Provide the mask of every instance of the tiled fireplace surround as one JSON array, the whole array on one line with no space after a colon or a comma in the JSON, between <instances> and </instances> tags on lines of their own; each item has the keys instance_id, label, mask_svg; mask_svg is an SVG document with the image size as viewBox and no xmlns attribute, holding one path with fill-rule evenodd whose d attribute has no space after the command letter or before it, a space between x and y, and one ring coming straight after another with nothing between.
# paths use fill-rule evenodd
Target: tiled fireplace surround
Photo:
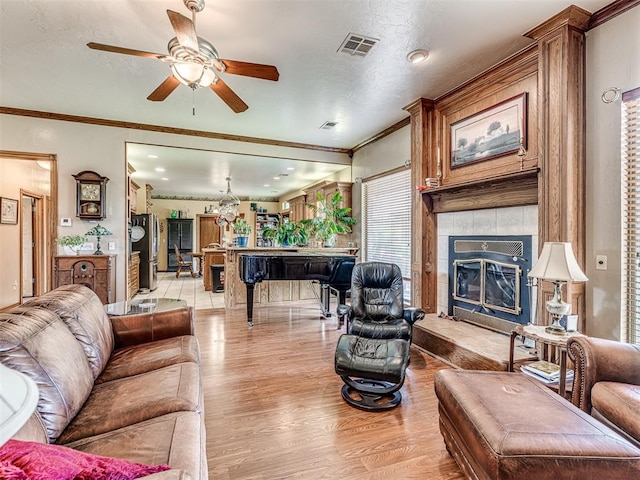
<instances>
[{"instance_id":1,"label":"tiled fireplace surround","mask_svg":"<svg viewBox=\"0 0 640 480\"><path fill-rule=\"evenodd\" d=\"M537 260L538 248L538 206L533 204L528 206L521 206L446 213L441 213L437 215L438 288L437 311L447 313L449 300L449 287L448 281L449 269L448 246L449 236L454 235L532 235L532 251L534 256L532 264Z\"/></svg>"}]
</instances>

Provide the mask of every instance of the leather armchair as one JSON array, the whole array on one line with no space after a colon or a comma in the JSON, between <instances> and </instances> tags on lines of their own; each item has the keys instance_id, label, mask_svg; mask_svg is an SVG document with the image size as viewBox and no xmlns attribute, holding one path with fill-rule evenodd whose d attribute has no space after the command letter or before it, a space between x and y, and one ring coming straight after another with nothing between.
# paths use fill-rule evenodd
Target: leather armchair
<instances>
[{"instance_id":1,"label":"leather armchair","mask_svg":"<svg viewBox=\"0 0 640 480\"><path fill-rule=\"evenodd\" d=\"M640 447L640 346L592 337L570 337L567 345L569 357L575 362L574 385L572 400L573 404L619 433L635 445Z\"/></svg>"},{"instance_id":2,"label":"leather armchair","mask_svg":"<svg viewBox=\"0 0 640 480\"><path fill-rule=\"evenodd\" d=\"M351 289L351 306L340 305L336 311L342 323L346 320L346 332L368 338L400 338L411 341L413 324L424 317L425 313L421 308L411 307L405 308L403 301L403 282L400 268L394 264L379 262L366 262L355 265L352 272Z\"/></svg>"},{"instance_id":3,"label":"leather armchair","mask_svg":"<svg viewBox=\"0 0 640 480\"><path fill-rule=\"evenodd\" d=\"M404 381L405 371L409 362L409 351L412 335L412 327L415 322L424 317L425 312L418 308L404 308L403 299L403 282L400 268L394 264L378 262L368 262L355 265L352 272L351 287L351 306L342 305L338 307L338 316L347 323L347 334L341 336L336 349L335 360L335 372L342 377L344 384L341 392L344 400L351 405L364 410L370 411L391 409L400 404L402 398L399 391Z\"/></svg>"}]
</instances>

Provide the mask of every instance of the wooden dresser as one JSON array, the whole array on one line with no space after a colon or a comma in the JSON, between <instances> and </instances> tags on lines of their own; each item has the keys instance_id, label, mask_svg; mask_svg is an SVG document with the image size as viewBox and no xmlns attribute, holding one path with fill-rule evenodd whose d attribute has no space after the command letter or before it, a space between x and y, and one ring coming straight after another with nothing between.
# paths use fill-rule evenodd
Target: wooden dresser
<instances>
[{"instance_id":1,"label":"wooden dresser","mask_svg":"<svg viewBox=\"0 0 640 480\"><path fill-rule=\"evenodd\" d=\"M74 255L70 256L54 256L54 288L64 285L75 284L82 284L93 290L101 300L103 304L114 303L116 290L115 261L115 255Z\"/></svg>"},{"instance_id":2,"label":"wooden dresser","mask_svg":"<svg viewBox=\"0 0 640 480\"><path fill-rule=\"evenodd\" d=\"M140 256L140 252L136 251L132 251L128 266L128 299L130 299L138 292L139 288L139 274Z\"/></svg>"}]
</instances>

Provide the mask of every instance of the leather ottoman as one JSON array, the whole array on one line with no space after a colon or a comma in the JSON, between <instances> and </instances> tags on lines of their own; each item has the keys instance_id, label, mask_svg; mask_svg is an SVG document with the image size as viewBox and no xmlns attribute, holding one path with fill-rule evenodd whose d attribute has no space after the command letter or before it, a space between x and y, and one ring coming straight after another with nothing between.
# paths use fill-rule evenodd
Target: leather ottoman
<instances>
[{"instance_id":1,"label":"leather ottoman","mask_svg":"<svg viewBox=\"0 0 640 480\"><path fill-rule=\"evenodd\" d=\"M640 478L640 450L617 434L546 387L519 373L459 370L439 370L435 379L435 390L439 403L439 426L448 451L454 458L467 478L494 480L517 479L555 480L564 479L623 479Z\"/></svg>"}]
</instances>

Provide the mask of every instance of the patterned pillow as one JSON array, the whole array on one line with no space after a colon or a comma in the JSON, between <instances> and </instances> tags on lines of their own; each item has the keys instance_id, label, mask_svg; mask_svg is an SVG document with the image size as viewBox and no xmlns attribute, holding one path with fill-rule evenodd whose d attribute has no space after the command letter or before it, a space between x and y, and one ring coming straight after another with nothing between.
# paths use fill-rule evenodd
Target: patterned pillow
<instances>
[{"instance_id":1,"label":"patterned pillow","mask_svg":"<svg viewBox=\"0 0 640 480\"><path fill-rule=\"evenodd\" d=\"M57 445L12 440L0 447L0 478L14 480L65 480L69 479L86 480L94 479L127 480L134 479L170 469L169 465L146 465L116 458L94 455Z\"/></svg>"}]
</instances>

